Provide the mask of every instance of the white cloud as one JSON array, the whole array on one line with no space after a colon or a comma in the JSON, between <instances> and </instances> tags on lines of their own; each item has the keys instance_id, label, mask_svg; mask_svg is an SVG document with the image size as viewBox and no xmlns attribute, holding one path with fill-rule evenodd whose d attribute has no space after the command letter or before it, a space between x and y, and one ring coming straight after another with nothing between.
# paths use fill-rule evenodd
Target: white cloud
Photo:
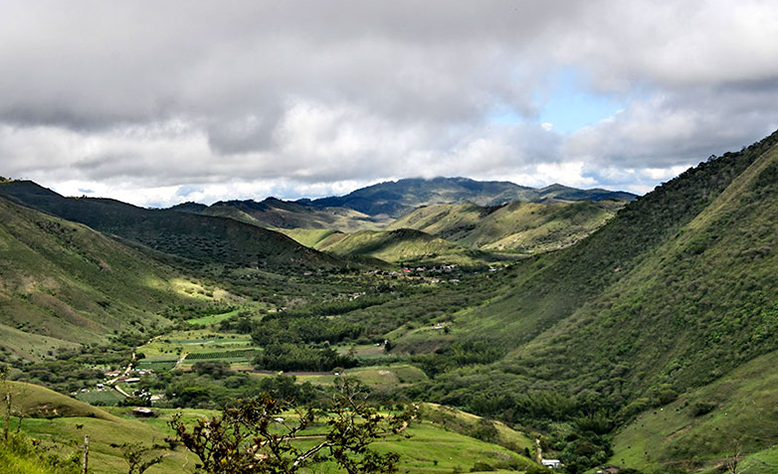
<instances>
[{"instance_id":1,"label":"white cloud","mask_svg":"<svg viewBox=\"0 0 778 474\"><path fill-rule=\"evenodd\" d=\"M0 174L34 179L74 195L81 188L142 204L278 195L290 197L339 193L380 180L413 176L464 175L481 179L511 179L521 184L542 185L556 181L575 186L604 186L643 191L706 157L749 144L778 127L778 113L773 106L778 89L778 4L765 0L723 0L666 3L606 0L586 2L508 1L479 2L432 0L428 1L232 2L227 6L210 1L132 2L0 2ZM588 80L581 86L624 106L618 114L567 135L536 119L551 91L549 76L561 68L573 68ZM515 124L494 124L495 109L516 114Z\"/></svg>"}]
</instances>

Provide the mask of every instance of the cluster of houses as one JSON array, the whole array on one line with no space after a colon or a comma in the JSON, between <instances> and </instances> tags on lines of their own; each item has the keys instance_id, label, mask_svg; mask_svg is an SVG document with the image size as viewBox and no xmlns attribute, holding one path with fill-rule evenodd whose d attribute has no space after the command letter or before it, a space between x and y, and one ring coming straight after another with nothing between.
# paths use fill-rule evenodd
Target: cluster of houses
<instances>
[{"instance_id":1,"label":"cluster of houses","mask_svg":"<svg viewBox=\"0 0 778 474\"><path fill-rule=\"evenodd\" d=\"M107 379L114 381L114 383L118 382L129 383L135 383L140 382L140 377L150 375L154 375L154 371L151 369L142 369L132 368L126 375L121 371L113 371L105 372L104 374Z\"/></svg>"}]
</instances>

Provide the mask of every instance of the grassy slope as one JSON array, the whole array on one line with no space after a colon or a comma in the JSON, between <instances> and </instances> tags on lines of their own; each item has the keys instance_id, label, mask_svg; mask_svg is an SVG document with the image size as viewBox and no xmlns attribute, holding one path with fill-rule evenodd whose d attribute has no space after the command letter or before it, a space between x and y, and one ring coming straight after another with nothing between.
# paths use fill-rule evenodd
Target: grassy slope
<instances>
[{"instance_id":1,"label":"grassy slope","mask_svg":"<svg viewBox=\"0 0 778 474\"><path fill-rule=\"evenodd\" d=\"M181 291L175 283L182 276L174 270L150 259L142 254L82 225L69 222L12 203L0 197L0 330L2 346L25 358L38 359L50 349L74 342L94 342L113 332L128 329L133 324L148 326L162 325L167 321L154 314L170 303L184 303L192 299Z\"/></svg>"},{"instance_id":2,"label":"grassy slope","mask_svg":"<svg viewBox=\"0 0 778 474\"><path fill-rule=\"evenodd\" d=\"M472 263L480 256L473 252L422 232L408 229L402 229L393 231L362 231L351 234L331 234L318 242L315 247L320 250L340 256L353 256L372 257L391 262L439 261L449 263Z\"/></svg>"},{"instance_id":3,"label":"grassy slope","mask_svg":"<svg viewBox=\"0 0 778 474\"><path fill-rule=\"evenodd\" d=\"M13 435L10 439L10 443L0 443L0 472L4 473L23 474L74 474L79 472L79 468L76 464L72 463L66 467L52 463L46 452L41 452L38 447L32 445L31 441L23 437Z\"/></svg>"},{"instance_id":4,"label":"grassy slope","mask_svg":"<svg viewBox=\"0 0 778 474\"><path fill-rule=\"evenodd\" d=\"M687 468L711 467L718 465L727 457L733 455L739 443L744 453L755 453L752 458L754 472L777 472L778 464L774 447L778 442L778 432L774 428L778 423L778 393L774 388L778 382L778 351L757 358L733 371L725 377L682 396L671 404L646 412L619 432L615 439L613 462L634 467L646 471L651 471L667 464ZM700 414L695 410L704 404L712 408L708 413ZM765 446L774 446L764 451L760 452Z\"/></svg>"},{"instance_id":5,"label":"grassy slope","mask_svg":"<svg viewBox=\"0 0 778 474\"><path fill-rule=\"evenodd\" d=\"M626 202L607 200L598 202L585 201L570 203L539 204L516 201L498 208L486 208L469 203L461 204L443 204L420 208L392 223L387 229L411 228L422 231L467 247L487 250L514 251L529 253L552 250L565 247L581 239L606 223Z\"/></svg>"},{"instance_id":6,"label":"grassy slope","mask_svg":"<svg viewBox=\"0 0 778 474\"><path fill-rule=\"evenodd\" d=\"M126 472L126 465L119 455L118 449L110 447L110 443L141 442L148 444L161 441L171 434L165 424L176 411L163 409L160 418L137 420L129 416L129 408L113 408L110 413L35 385L27 385L25 389L19 384L13 383L13 391L25 390L25 407L28 412L51 413L51 407L57 406L59 416L51 418L29 418L24 420L23 431L47 443L55 442L63 454L70 454L74 449L69 445L83 442L83 435L90 434L90 471L99 474L117 474ZM411 439L388 438L374 444L377 451L390 450L401 454L400 472L425 473L450 472L457 466L463 471L468 471L476 461L482 461L494 465L514 459L524 466L529 461L501 446L485 442L445 429L440 425L427 421L413 423L408 431ZM183 464L193 465L195 459L184 451L178 450L169 455L161 465L154 466L146 472L152 474L183 472ZM520 434L506 428L499 429L501 438L523 445L529 442ZM211 416L215 413L202 410L184 410L184 421L190 423L201 417ZM457 417L473 417L457 411Z\"/></svg>"},{"instance_id":7,"label":"grassy slope","mask_svg":"<svg viewBox=\"0 0 778 474\"><path fill-rule=\"evenodd\" d=\"M621 390L635 393L653 385L670 384L677 392L709 382L741 364L763 353L778 349L778 340L770 336L778 327L778 255L772 250L778 247L778 234L775 227L778 215L778 149L774 149L757 160L668 241L651 252L622 278L566 321L546 333L515 355L517 364L545 362L547 372L542 377L575 380L579 388L597 386L599 378L619 369L614 361L630 366L622 375Z\"/></svg>"},{"instance_id":8,"label":"grassy slope","mask_svg":"<svg viewBox=\"0 0 778 474\"><path fill-rule=\"evenodd\" d=\"M23 431L40 440L44 446L51 446L53 451L66 456L72 454L83 441L85 435L90 435L90 471L97 474L106 473L117 474L127 472L127 465L120 455L119 449L110 446L111 444L134 443L150 444L163 442L164 437L168 436L167 432L147 423L137 420L123 418L87 404L36 385L12 383L12 391L21 392L25 410L28 416L37 414L42 417L26 418L23 423ZM186 463L193 464L194 457L182 451L174 451L162 463L148 470L148 474L158 474L174 472L181 472L181 467Z\"/></svg>"},{"instance_id":9,"label":"grassy slope","mask_svg":"<svg viewBox=\"0 0 778 474\"><path fill-rule=\"evenodd\" d=\"M318 245L333 234L342 236L343 234L339 231L328 229L319 229L302 228L298 229L284 229L279 231L292 238L301 244L308 247L317 248Z\"/></svg>"},{"instance_id":10,"label":"grassy slope","mask_svg":"<svg viewBox=\"0 0 778 474\"><path fill-rule=\"evenodd\" d=\"M72 221L83 223L99 231L134 241L156 250L186 258L200 261L288 270L300 267L326 267L338 264L334 259L301 245L279 233L232 219L167 210L148 210L109 199L65 198L32 182L17 181L0 184L0 193L24 204Z\"/></svg>"},{"instance_id":11,"label":"grassy slope","mask_svg":"<svg viewBox=\"0 0 778 474\"><path fill-rule=\"evenodd\" d=\"M643 262L660 253L659 249L675 240L683 228L695 218L741 173L764 151L765 147L753 147L744 153L733 154L689 171L624 208L618 215L596 233L578 244L567 249L520 262L505 277L511 281L504 295L483 308L477 308L461 319L463 332L480 333L505 340L514 345L528 342L558 322L572 315L590 301L595 304L606 290L613 287L615 298L618 284ZM706 265L701 261L701 268L706 269Z\"/></svg>"}]
</instances>

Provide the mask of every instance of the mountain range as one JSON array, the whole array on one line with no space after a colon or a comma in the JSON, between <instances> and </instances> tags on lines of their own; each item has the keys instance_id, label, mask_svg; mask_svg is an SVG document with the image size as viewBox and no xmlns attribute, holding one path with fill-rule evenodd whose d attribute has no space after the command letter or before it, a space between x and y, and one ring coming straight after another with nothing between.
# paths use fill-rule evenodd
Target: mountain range
<instances>
[{"instance_id":1,"label":"mountain range","mask_svg":"<svg viewBox=\"0 0 778 474\"><path fill-rule=\"evenodd\" d=\"M381 183L356 190L344 196L298 201L316 207L346 207L363 213L370 216L380 216L385 215L395 218L400 217L416 207L438 204L458 204L468 202L483 206L497 206L513 201L540 202L556 200L569 201L616 199L631 201L638 196L625 192L615 192L602 189L583 190L555 184L539 189L519 185L509 182L487 181L477 181L466 178L449 178L439 177L430 180L414 178Z\"/></svg>"}]
</instances>

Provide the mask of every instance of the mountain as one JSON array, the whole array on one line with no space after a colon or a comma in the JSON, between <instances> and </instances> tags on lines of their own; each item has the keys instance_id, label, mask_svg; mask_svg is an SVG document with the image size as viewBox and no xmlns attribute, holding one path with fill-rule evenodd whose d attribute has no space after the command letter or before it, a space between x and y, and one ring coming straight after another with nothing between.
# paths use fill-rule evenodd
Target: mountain
<instances>
[{"instance_id":1,"label":"mountain","mask_svg":"<svg viewBox=\"0 0 778 474\"><path fill-rule=\"evenodd\" d=\"M419 230L465 247L491 251L508 251L531 253L554 250L568 246L582 239L606 223L626 202L621 200L608 199L599 201L557 202L549 204L532 203L517 201L501 206L485 207L470 203L458 204L440 204L421 207L398 219L387 227L388 230L405 228Z\"/></svg>"},{"instance_id":2,"label":"mountain","mask_svg":"<svg viewBox=\"0 0 778 474\"><path fill-rule=\"evenodd\" d=\"M623 192L613 192L600 189L582 190L555 185L540 189L521 186L508 182L486 181L477 181L465 178L439 178L429 179L414 178L382 183L359 189L344 196L298 201L298 202L316 207L347 207L371 216L387 215L394 218L400 217L415 208L437 204L456 204L469 202L483 206L494 206L517 200L532 202L548 200L590 200L617 199L632 200L637 196Z\"/></svg>"},{"instance_id":3,"label":"mountain","mask_svg":"<svg viewBox=\"0 0 778 474\"><path fill-rule=\"evenodd\" d=\"M227 217L259 226L274 229L296 229L300 228L317 229L336 229L341 231L350 232L367 229L376 229L385 223L362 213L346 207L316 207L269 198L259 202L251 200L218 202L197 211L199 214Z\"/></svg>"},{"instance_id":4,"label":"mountain","mask_svg":"<svg viewBox=\"0 0 778 474\"><path fill-rule=\"evenodd\" d=\"M251 266L292 272L295 268L328 267L338 264L335 259L303 246L282 234L232 219L170 210L155 210L141 208L110 199L88 198L67 198L29 181L0 182L0 195L29 206L74 222L79 222L104 233L139 243L154 250L205 263L224 263L236 266Z\"/></svg>"},{"instance_id":5,"label":"mountain","mask_svg":"<svg viewBox=\"0 0 778 474\"><path fill-rule=\"evenodd\" d=\"M499 297L457 316L453 323L460 341L486 341L492 347L501 347L502 355L489 368L476 372L463 369L440 376L431 397L487 414L520 420L535 408L521 394L530 391L564 395L544 407L553 418L571 408L570 400L577 400L591 412L612 413L614 421L629 421L642 412L651 417L681 406L667 405L677 398L691 402L710 400L717 407L737 402L755 377L774 377L774 365L756 362L772 359L778 349L778 253L778 132L758 143L700 164L626 206L605 227L568 249L521 261L503 276L510 282ZM778 443L773 411L758 412L761 401L750 411L716 411L713 417L727 417L727 423L710 426L735 428L747 415L752 427L736 434L751 453ZM637 455L656 464L686 455L694 456L701 465L712 466L731 453L734 435L726 434L728 446L683 437L683 432L668 433L662 442L684 439L691 451L654 457L653 451ZM752 376L738 375L738 369L748 367Z\"/></svg>"},{"instance_id":6,"label":"mountain","mask_svg":"<svg viewBox=\"0 0 778 474\"><path fill-rule=\"evenodd\" d=\"M46 356L58 348L103 341L110 334L159 328L168 325L169 321L157 315L169 305L195 302L195 298L182 291L185 275L148 257L142 253L80 224L73 223L14 203L0 196L0 347L6 360L18 357L35 360ZM191 287L201 285L190 280Z\"/></svg>"}]
</instances>

